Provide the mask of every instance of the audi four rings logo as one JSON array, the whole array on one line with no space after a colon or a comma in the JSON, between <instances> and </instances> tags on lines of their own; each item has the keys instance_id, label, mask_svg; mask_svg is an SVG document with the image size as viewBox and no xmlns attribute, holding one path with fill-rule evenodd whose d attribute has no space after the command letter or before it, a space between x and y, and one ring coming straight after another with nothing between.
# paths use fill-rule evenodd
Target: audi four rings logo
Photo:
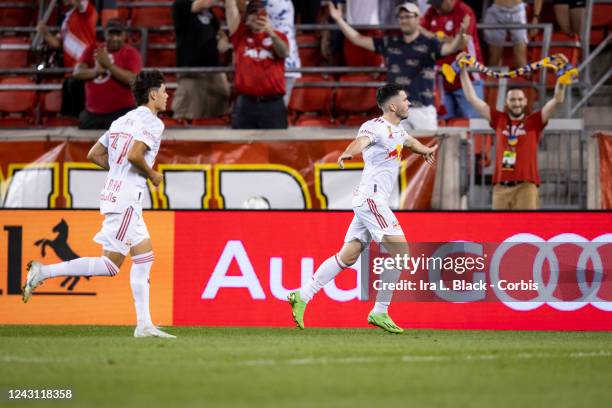
<instances>
[{"instance_id":1,"label":"audi four rings logo","mask_svg":"<svg viewBox=\"0 0 612 408\"><path fill-rule=\"evenodd\" d=\"M557 310L564 311L575 311L589 304L603 311L612 311L612 301L601 299L598 293L606 279L604 264L598 250L601 246L612 243L612 233L604 234L590 241L579 235L572 233L559 234L547 241L536 235L529 233L520 233L507 238L497 249L493 255L490 265L490 278L493 289L500 300L506 305L512 309L520 311L528 311L536 309L545 304ZM527 301L514 298L500 288L500 265L509 249L518 245L533 245L538 249L533 266L533 282L537 283L537 296ZM571 301L565 301L554 296L555 291L560 281L559 262L555 249L558 245L574 244L582 249L576 264L576 281L581 297ZM587 280L587 265L590 260L594 271L590 284ZM543 275L543 268L546 261L549 265L549 279L545 282Z\"/></svg>"}]
</instances>

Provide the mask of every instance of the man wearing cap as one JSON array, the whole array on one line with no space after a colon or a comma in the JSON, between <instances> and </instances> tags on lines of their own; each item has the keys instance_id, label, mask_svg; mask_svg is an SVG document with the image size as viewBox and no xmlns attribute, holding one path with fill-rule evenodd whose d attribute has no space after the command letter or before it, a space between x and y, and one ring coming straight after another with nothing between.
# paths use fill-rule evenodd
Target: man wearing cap
<instances>
[{"instance_id":1,"label":"man wearing cap","mask_svg":"<svg viewBox=\"0 0 612 408\"><path fill-rule=\"evenodd\" d=\"M142 67L140 55L136 49L125 44L125 27L119 19L110 19L105 28L105 37L106 41L103 45L92 44L84 51L79 62L75 67L73 74L75 78L85 81L86 106L79 116L79 129L108 129L112 122L135 107L135 101L130 88L137 74Z\"/></svg>"},{"instance_id":2,"label":"man wearing cap","mask_svg":"<svg viewBox=\"0 0 612 408\"><path fill-rule=\"evenodd\" d=\"M453 37L462 32L468 34L467 51L470 55L475 56L478 61L483 61L480 48L476 26L476 17L474 11L461 0L427 0L431 6L424 15L421 24L426 34L430 33L444 41L450 41ZM459 117L465 117L472 118L480 116L476 110L469 104L461 87L461 83L458 76L453 83L444 82L444 95L443 102L447 112L444 119L449 119ZM471 76L476 94L482 99L484 92L483 83L478 73L472 73ZM457 53L451 53L438 60L438 65L453 64Z\"/></svg>"},{"instance_id":3,"label":"man wearing cap","mask_svg":"<svg viewBox=\"0 0 612 408\"><path fill-rule=\"evenodd\" d=\"M419 17L420 13L418 5L407 2L396 8L396 15L400 26L401 34L379 38L375 38L364 36L351 27L342 17L341 13L333 4L329 4L330 15L336 22L346 37L354 44L383 55L387 68L387 81L397 83L405 87L411 106L409 117L401 122L406 129L437 130L437 116L434 104L434 97L435 63L438 58L455 53L463 49L467 40L464 33L460 33L451 41L443 43L435 37L428 37L420 33Z\"/></svg>"},{"instance_id":4,"label":"man wearing cap","mask_svg":"<svg viewBox=\"0 0 612 408\"><path fill-rule=\"evenodd\" d=\"M235 91L238 96L233 107L232 118L232 129L268 129L287 128L287 113L283 98L285 91L285 59L289 54L289 47L287 37L282 33L273 29L263 2L258 0L251 0L246 9L245 21L241 20L236 0L226 0L225 6L227 23L230 35L230 41L234 48L235 74L234 79Z\"/></svg>"}]
</instances>

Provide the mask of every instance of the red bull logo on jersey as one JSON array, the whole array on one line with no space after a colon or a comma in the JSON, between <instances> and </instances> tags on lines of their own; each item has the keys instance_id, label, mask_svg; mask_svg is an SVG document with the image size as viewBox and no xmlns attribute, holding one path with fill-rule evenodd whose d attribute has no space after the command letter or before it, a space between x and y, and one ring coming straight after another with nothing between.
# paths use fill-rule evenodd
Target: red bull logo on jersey
<instances>
[{"instance_id":1,"label":"red bull logo on jersey","mask_svg":"<svg viewBox=\"0 0 612 408\"><path fill-rule=\"evenodd\" d=\"M398 161L401 161L401 152L403 147L401 144L397 144L399 145L396 145L395 149L389 152L387 158L390 159L394 158Z\"/></svg>"}]
</instances>

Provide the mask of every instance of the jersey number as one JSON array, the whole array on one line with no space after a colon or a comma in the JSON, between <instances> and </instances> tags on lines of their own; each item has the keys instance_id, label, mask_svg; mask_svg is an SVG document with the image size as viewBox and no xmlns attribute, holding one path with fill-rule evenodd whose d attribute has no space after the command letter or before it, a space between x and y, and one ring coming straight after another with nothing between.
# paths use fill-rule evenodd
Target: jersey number
<instances>
[{"instance_id":1,"label":"jersey number","mask_svg":"<svg viewBox=\"0 0 612 408\"><path fill-rule=\"evenodd\" d=\"M124 160L127 155L132 139L133 138L131 134L120 132L115 133L111 133L109 136L109 152L110 150L114 151L109 155L114 159L116 156L116 163L120 165Z\"/></svg>"}]
</instances>

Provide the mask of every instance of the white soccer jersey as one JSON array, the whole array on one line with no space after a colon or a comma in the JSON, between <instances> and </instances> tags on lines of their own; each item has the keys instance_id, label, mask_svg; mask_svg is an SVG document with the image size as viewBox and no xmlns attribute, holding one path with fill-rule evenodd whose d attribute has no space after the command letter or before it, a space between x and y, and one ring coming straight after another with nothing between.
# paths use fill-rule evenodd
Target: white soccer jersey
<instances>
[{"instance_id":1,"label":"white soccer jersey","mask_svg":"<svg viewBox=\"0 0 612 408\"><path fill-rule=\"evenodd\" d=\"M101 214L121 213L128 207L132 206L139 214L142 210L142 201L147 188L145 176L127 160L127 155L133 141L138 140L146 144L149 148L145 154L145 161L152 167L160 147L164 124L149 108L142 106L131 111L114 121L109 129L98 141L108 149L109 171L100 198L100 210Z\"/></svg>"},{"instance_id":2,"label":"white soccer jersey","mask_svg":"<svg viewBox=\"0 0 612 408\"><path fill-rule=\"evenodd\" d=\"M390 123L382 117L366 121L360 128L357 137L367 136L371 143L362 153L365 165L362 174L360 184L355 190L352 202L353 207L360 207L365 200L369 198L388 206L389 199L398 177L401 159L401 153L407 134L401 125L396 126Z\"/></svg>"}]
</instances>

